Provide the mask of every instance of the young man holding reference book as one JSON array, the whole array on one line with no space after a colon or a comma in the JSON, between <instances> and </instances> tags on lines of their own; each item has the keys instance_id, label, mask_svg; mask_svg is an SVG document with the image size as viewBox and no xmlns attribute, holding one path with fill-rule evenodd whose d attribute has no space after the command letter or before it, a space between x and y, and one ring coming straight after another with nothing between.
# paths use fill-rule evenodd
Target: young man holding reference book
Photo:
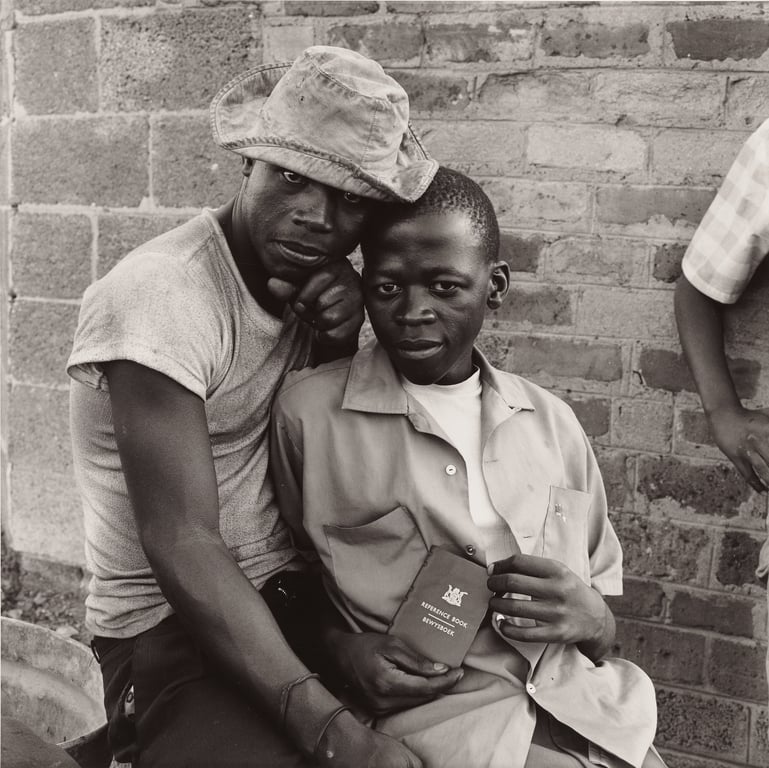
<instances>
[{"instance_id":1,"label":"young man holding reference book","mask_svg":"<svg viewBox=\"0 0 769 768\"><path fill-rule=\"evenodd\" d=\"M494 369L474 345L487 308L498 309L509 289L509 266L499 259L499 230L491 203L477 184L461 174L442 168L418 203L389 205L371 224L363 240L365 302L377 339L349 359L289 374L273 406L271 462L280 509L292 528L295 546L318 560L329 595L351 627L364 635L394 636L436 661L461 667L463 676L449 692L428 703L404 700L402 710L379 715L373 726L405 743L426 765L436 768L551 768L589 766L650 768L664 765L652 746L657 723L652 681L630 661L605 658L614 640L614 620L601 595L622 593L621 547L608 519L605 494L595 456L574 414L560 399L520 377Z\"/></svg>"}]
</instances>

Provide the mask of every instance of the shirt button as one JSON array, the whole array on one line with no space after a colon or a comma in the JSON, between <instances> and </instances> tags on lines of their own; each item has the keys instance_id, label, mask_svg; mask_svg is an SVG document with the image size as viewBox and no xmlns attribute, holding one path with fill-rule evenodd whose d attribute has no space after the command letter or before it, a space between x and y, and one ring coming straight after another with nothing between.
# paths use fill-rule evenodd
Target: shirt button
<instances>
[{"instance_id":1,"label":"shirt button","mask_svg":"<svg viewBox=\"0 0 769 768\"><path fill-rule=\"evenodd\" d=\"M537 690L535 685L529 682L525 685L526 689L529 694L533 695L536 691Z\"/></svg>"},{"instance_id":2,"label":"shirt button","mask_svg":"<svg viewBox=\"0 0 769 768\"><path fill-rule=\"evenodd\" d=\"M473 545L468 545L467 544L466 549L467 554L471 555L475 555L476 549Z\"/></svg>"},{"instance_id":3,"label":"shirt button","mask_svg":"<svg viewBox=\"0 0 769 768\"><path fill-rule=\"evenodd\" d=\"M452 464L450 464L446 466L445 471L447 475L452 476L456 474L457 470L456 466Z\"/></svg>"}]
</instances>

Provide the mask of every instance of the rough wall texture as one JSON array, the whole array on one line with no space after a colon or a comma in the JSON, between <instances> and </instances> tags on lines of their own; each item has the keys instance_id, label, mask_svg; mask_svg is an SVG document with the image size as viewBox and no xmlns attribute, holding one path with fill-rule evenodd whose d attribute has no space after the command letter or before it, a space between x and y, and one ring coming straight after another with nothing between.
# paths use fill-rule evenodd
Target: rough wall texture
<instances>
[{"instance_id":1,"label":"rough wall texture","mask_svg":"<svg viewBox=\"0 0 769 768\"><path fill-rule=\"evenodd\" d=\"M765 678L766 600L753 572L763 533L768 500L751 492L711 442L677 343L671 298L683 250L743 140L769 113L769 5L762 3L519 4L500 2L229 2L222 0L2 0L0 15L0 241L2 245L3 523L15 548L30 557L82 565L82 523L73 481L67 422L67 382L64 369L83 289L132 247L208 205L224 202L237 182L237 162L211 145L206 106L220 84L249 65L292 57L311 43L347 45L380 60L411 94L413 122L437 158L478 178L493 199L504 229L504 253L515 273L512 296L487 322L481 343L494 362L549 387L571 402L594 443L603 466L614 521L626 553L626 595L618 602L618 651L643 664L658 685L660 714L659 742L673 768L769 764ZM769 269L764 269L746 301L729 314L729 355L742 396L753 406L769 407Z\"/></svg>"}]
</instances>

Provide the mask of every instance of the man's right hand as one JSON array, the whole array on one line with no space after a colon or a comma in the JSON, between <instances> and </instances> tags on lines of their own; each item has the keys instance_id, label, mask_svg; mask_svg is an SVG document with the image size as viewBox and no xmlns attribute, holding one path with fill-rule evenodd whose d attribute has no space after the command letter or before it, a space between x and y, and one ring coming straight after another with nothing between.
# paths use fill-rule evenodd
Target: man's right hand
<instances>
[{"instance_id":1,"label":"man's right hand","mask_svg":"<svg viewBox=\"0 0 769 768\"><path fill-rule=\"evenodd\" d=\"M716 443L721 450L732 462L751 486L758 492L763 492L769 489L769 410L751 410L741 407L713 411L709 415L709 422Z\"/></svg>"},{"instance_id":2,"label":"man's right hand","mask_svg":"<svg viewBox=\"0 0 769 768\"><path fill-rule=\"evenodd\" d=\"M463 675L462 669L450 669L444 664L435 663L412 650L401 640L392 636L379 633L354 633L339 631L334 634L335 663L340 673L367 710L374 715L381 716L394 711L413 707L432 700L438 695L454 687Z\"/></svg>"},{"instance_id":3,"label":"man's right hand","mask_svg":"<svg viewBox=\"0 0 769 768\"><path fill-rule=\"evenodd\" d=\"M388 736L363 725L349 712L343 712L334 719L326 730L315 754L316 759L321 767L338 768L422 768L423 762L400 742Z\"/></svg>"}]
</instances>

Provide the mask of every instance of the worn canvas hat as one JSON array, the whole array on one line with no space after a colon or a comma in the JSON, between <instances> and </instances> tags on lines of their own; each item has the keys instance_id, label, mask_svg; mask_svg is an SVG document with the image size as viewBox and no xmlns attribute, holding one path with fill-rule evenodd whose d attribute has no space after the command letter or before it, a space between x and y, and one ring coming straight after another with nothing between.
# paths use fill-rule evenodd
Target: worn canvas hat
<instances>
[{"instance_id":1,"label":"worn canvas hat","mask_svg":"<svg viewBox=\"0 0 769 768\"><path fill-rule=\"evenodd\" d=\"M374 61L347 49L315 45L305 50L295 62L260 66L239 75L222 88L211 103L210 114L214 139L219 146L250 158L275 164L330 186L367 197L383 200L415 201L425 191L438 167L409 126L408 96L401 86Z\"/></svg>"}]
</instances>

